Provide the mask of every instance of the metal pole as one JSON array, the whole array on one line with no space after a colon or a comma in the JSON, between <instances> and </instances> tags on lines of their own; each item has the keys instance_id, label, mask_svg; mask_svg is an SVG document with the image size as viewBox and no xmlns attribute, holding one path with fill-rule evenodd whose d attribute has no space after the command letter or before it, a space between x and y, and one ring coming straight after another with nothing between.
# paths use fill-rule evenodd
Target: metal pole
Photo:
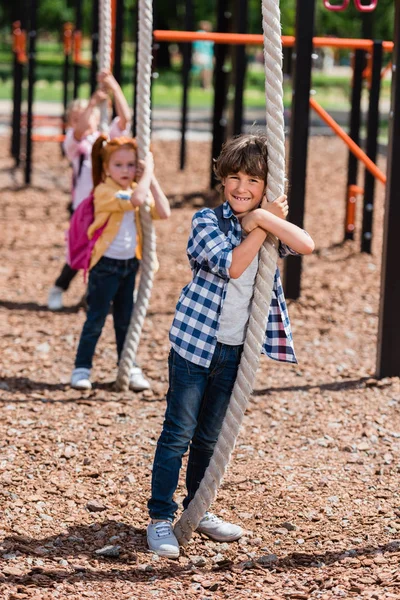
<instances>
[{"instance_id":1,"label":"metal pole","mask_svg":"<svg viewBox=\"0 0 400 600\"><path fill-rule=\"evenodd\" d=\"M79 44L81 39L82 21L82 0L76 0L76 12L75 33L74 37L75 43L79 40ZM77 98L79 94L80 76L80 71L81 67L77 61L75 54L75 58L73 72L73 99Z\"/></svg>"},{"instance_id":2,"label":"metal pole","mask_svg":"<svg viewBox=\"0 0 400 600\"><path fill-rule=\"evenodd\" d=\"M376 162L378 146L379 124L379 105L381 85L381 76L382 60L383 54L381 41L375 41L373 48L373 57L369 99L369 106L367 126L367 132L366 155L374 162ZM375 178L367 169L365 173L363 215L361 245L361 252L371 253L373 215L375 188Z\"/></svg>"},{"instance_id":3,"label":"metal pole","mask_svg":"<svg viewBox=\"0 0 400 600\"><path fill-rule=\"evenodd\" d=\"M400 113L397 109L400 105L400 84L398 68L400 64L400 0L395 1L395 13L393 66L391 106L389 125L389 137L387 178L385 208L382 262L381 291L381 302L379 312L378 344L377 351L377 374L379 378L385 377L400 376L400 279L398 271L398 242L400 227L400 205L399 201L400 187Z\"/></svg>"},{"instance_id":4,"label":"metal pole","mask_svg":"<svg viewBox=\"0 0 400 600\"><path fill-rule=\"evenodd\" d=\"M23 74L24 66L17 51L14 51L13 74L13 100L12 123L11 154L15 160L15 166L18 167L20 163L21 131L21 113L22 91ZM15 16L21 11L21 19L13 21L13 28L18 28L18 23L20 32L22 32L23 27L22 16L23 11L17 2L15 5Z\"/></svg>"},{"instance_id":5,"label":"metal pole","mask_svg":"<svg viewBox=\"0 0 400 600\"><path fill-rule=\"evenodd\" d=\"M91 94L93 94L97 86L97 80L98 62L97 58L99 45L99 0L92 0L92 23L91 46L91 59L90 82L90 86Z\"/></svg>"},{"instance_id":6,"label":"metal pole","mask_svg":"<svg viewBox=\"0 0 400 600\"><path fill-rule=\"evenodd\" d=\"M138 40L139 18L139 7L137 2L136 10L136 14L134 16L135 21L134 25L135 33L134 40L135 38L135 58L134 62L133 83L133 88L134 92L133 97L133 108L132 129L132 133L133 137L136 137L137 127L136 107L137 101L137 81L138 59Z\"/></svg>"},{"instance_id":7,"label":"metal pole","mask_svg":"<svg viewBox=\"0 0 400 600\"><path fill-rule=\"evenodd\" d=\"M27 122L26 145L25 172L25 184L27 185L31 184L32 140L33 112L34 91L36 56L36 38L37 34L36 27L37 0L30 0L30 20L28 37L29 41L28 62L28 86L27 109Z\"/></svg>"},{"instance_id":8,"label":"metal pole","mask_svg":"<svg viewBox=\"0 0 400 600\"><path fill-rule=\"evenodd\" d=\"M309 100L311 80L314 23L315 9L315 0L297 0L296 19L296 39L294 63L294 80L290 129L289 188L290 220L299 227L303 227L304 216L309 124ZM302 256L289 256L285 262L285 291L288 298L296 299L300 296L301 282Z\"/></svg>"},{"instance_id":9,"label":"metal pole","mask_svg":"<svg viewBox=\"0 0 400 600\"><path fill-rule=\"evenodd\" d=\"M361 120L361 101L363 81L363 73L365 65L365 51L361 50L355 50L354 57L352 87L350 121L349 134L354 142L359 145L360 140L359 136ZM354 230L349 231L348 222L349 198L348 194L349 186L357 184L358 168L358 160L351 151L349 152L348 161L348 171L346 193L346 213L344 227L344 240L354 239Z\"/></svg>"},{"instance_id":10,"label":"metal pole","mask_svg":"<svg viewBox=\"0 0 400 600\"><path fill-rule=\"evenodd\" d=\"M186 158L186 136L187 124L188 102L188 94L190 82L190 74L192 63L192 47L191 43L184 43L182 46L183 59L182 70L182 94L181 117L181 134L180 157L180 170L184 170ZM193 0L186 0L185 5L185 31L195 30L194 17Z\"/></svg>"},{"instance_id":11,"label":"metal pole","mask_svg":"<svg viewBox=\"0 0 400 600\"><path fill-rule=\"evenodd\" d=\"M115 25L114 48L114 58L113 73L115 78L121 86L122 84L122 51L123 35L124 13L124 0L116 0L116 16Z\"/></svg>"},{"instance_id":12,"label":"metal pole","mask_svg":"<svg viewBox=\"0 0 400 600\"><path fill-rule=\"evenodd\" d=\"M225 70L225 62L228 51L228 46L223 44L216 44L214 52L215 59L214 76L214 99L213 116L212 139L211 173L210 182L210 187L214 188L216 184L216 179L213 170L213 160L218 157L226 136L226 120L224 116L224 112L226 105L228 86L228 74ZM228 11L228 4L227 0L218 0L217 9L217 31L223 33L228 32L230 19L231 15Z\"/></svg>"},{"instance_id":13,"label":"metal pole","mask_svg":"<svg viewBox=\"0 0 400 600\"><path fill-rule=\"evenodd\" d=\"M235 66L234 70L235 88L234 110L233 121L233 134L238 135L242 133L243 115L243 96L245 84L246 68L246 47L243 45L236 45L234 52L234 60ZM236 23L235 30L239 33L247 33L248 21L248 0L236 0Z\"/></svg>"}]
</instances>

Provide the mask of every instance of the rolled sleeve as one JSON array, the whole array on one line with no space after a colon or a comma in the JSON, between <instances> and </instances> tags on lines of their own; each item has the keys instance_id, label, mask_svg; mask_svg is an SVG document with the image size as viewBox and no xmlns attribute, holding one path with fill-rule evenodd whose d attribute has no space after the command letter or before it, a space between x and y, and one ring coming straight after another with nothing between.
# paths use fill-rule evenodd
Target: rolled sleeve
<instances>
[{"instance_id":1,"label":"rolled sleeve","mask_svg":"<svg viewBox=\"0 0 400 600\"><path fill-rule=\"evenodd\" d=\"M225 279L229 279L229 271L232 261L232 254L233 248L227 236L219 229L217 218L213 210L207 210L195 214L192 220L192 228L187 247L187 251L192 267L202 268L207 267L209 271L218 276Z\"/></svg>"},{"instance_id":2,"label":"rolled sleeve","mask_svg":"<svg viewBox=\"0 0 400 600\"><path fill-rule=\"evenodd\" d=\"M293 249L288 245L280 241L279 242L279 246L278 250L279 258L285 258L290 255L296 256L300 256L301 254ZM303 230L305 234L309 237L311 237L310 236L307 231Z\"/></svg>"}]
</instances>

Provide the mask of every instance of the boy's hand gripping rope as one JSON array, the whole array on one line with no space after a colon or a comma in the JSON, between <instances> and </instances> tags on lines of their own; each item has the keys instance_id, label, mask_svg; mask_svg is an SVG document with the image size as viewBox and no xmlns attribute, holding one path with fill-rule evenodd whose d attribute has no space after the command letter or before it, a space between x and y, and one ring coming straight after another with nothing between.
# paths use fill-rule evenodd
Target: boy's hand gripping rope
<instances>
[{"instance_id":1,"label":"boy's hand gripping rope","mask_svg":"<svg viewBox=\"0 0 400 600\"><path fill-rule=\"evenodd\" d=\"M257 276L249 323L242 356L236 380L221 430L209 465L194 497L175 526L175 533L181 545L186 545L200 521L214 500L230 459L253 387L261 353L272 295L277 258L277 239L269 235L261 249ZM266 103L268 154L267 198L271 202L284 193L285 183L285 144L283 111L282 54L279 0L262 0L262 5L266 91Z\"/></svg>"},{"instance_id":2,"label":"boy's hand gripping rope","mask_svg":"<svg viewBox=\"0 0 400 600\"><path fill-rule=\"evenodd\" d=\"M119 390L127 390L129 387L130 371L135 359L143 325L150 299L156 262L156 238L149 207L147 203L139 208L143 237L143 249L142 254L140 282L132 316L119 366L117 378L117 386ZM150 143L151 105L151 89L152 37L153 23L152 4L151 0L139 0L138 54L137 86L138 90L137 94L136 113L138 152L138 159L144 159L149 151Z\"/></svg>"},{"instance_id":3,"label":"boy's hand gripping rope","mask_svg":"<svg viewBox=\"0 0 400 600\"><path fill-rule=\"evenodd\" d=\"M111 54L112 36L111 13L111 0L100 0L99 9L99 70L111 70ZM106 99L101 103L100 110L100 131L107 134L109 129L108 112L108 100Z\"/></svg>"}]
</instances>

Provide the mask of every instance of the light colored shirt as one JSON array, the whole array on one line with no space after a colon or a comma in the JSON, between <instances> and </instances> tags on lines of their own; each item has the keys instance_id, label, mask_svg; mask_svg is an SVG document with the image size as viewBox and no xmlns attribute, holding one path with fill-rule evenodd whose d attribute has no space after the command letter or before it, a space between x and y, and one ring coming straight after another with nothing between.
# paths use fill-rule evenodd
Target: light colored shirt
<instances>
[{"instance_id":1,"label":"light colored shirt","mask_svg":"<svg viewBox=\"0 0 400 600\"><path fill-rule=\"evenodd\" d=\"M137 232L134 214L136 213L129 212L125 212L122 217L121 223L117 233L113 240L104 254L105 257L121 260L131 259L131 258L135 257L137 244L136 240Z\"/></svg>"},{"instance_id":2,"label":"light colored shirt","mask_svg":"<svg viewBox=\"0 0 400 600\"><path fill-rule=\"evenodd\" d=\"M76 140L73 128L68 128L66 132L63 147L66 155L72 166L73 174L72 199L72 207L74 211L84 199L88 197L93 188L91 155L93 144L101 133L97 130L80 140ZM119 127L119 117L115 117L110 126L109 135L110 139L127 135L129 136L129 129L121 130Z\"/></svg>"},{"instance_id":3,"label":"light colored shirt","mask_svg":"<svg viewBox=\"0 0 400 600\"><path fill-rule=\"evenodd\" d=\"M245 270L240 277L228 281L225 299L221 311L217 336L218 342L229 345L239 345L243 344L245 340L246 330L251 311L251 304L258 267L258 254Z\"/></svg>"}]
</instances>

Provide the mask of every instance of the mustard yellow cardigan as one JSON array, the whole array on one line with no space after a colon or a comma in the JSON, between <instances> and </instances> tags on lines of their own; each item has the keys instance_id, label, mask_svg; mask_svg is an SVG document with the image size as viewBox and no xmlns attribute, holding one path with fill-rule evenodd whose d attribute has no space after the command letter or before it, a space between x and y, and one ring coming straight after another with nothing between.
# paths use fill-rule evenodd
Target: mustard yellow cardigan
<instances>
[{"instance_id":1,"label":"mustard yellow cardigan","mask_svg":"<svg viewBox=\"0 0 400 600\"><path fill-rule=\"evenodd\" d=\"M119 187L109 176L106 181L98 185L94 190L94 211L95 217L93 222L88 229L88 239L92 238L96 230L100 228L107 223L99 238L94 245L90 263L89 270L93 268L104 254L116 235L122 220L123 214L128 211L135 211L135 219L137 234L136 256L139 260L142 258L143 238L142 230L139 215L139 209L132 206L130 200L125 200L117 197L118 192L122 192ZM158 219L159 216L156 210L153 197L151 197L150 206L150 214L153 219ZM133 183L132 190L136 187L137 183Z\"/></svg>"}]
</instances>

